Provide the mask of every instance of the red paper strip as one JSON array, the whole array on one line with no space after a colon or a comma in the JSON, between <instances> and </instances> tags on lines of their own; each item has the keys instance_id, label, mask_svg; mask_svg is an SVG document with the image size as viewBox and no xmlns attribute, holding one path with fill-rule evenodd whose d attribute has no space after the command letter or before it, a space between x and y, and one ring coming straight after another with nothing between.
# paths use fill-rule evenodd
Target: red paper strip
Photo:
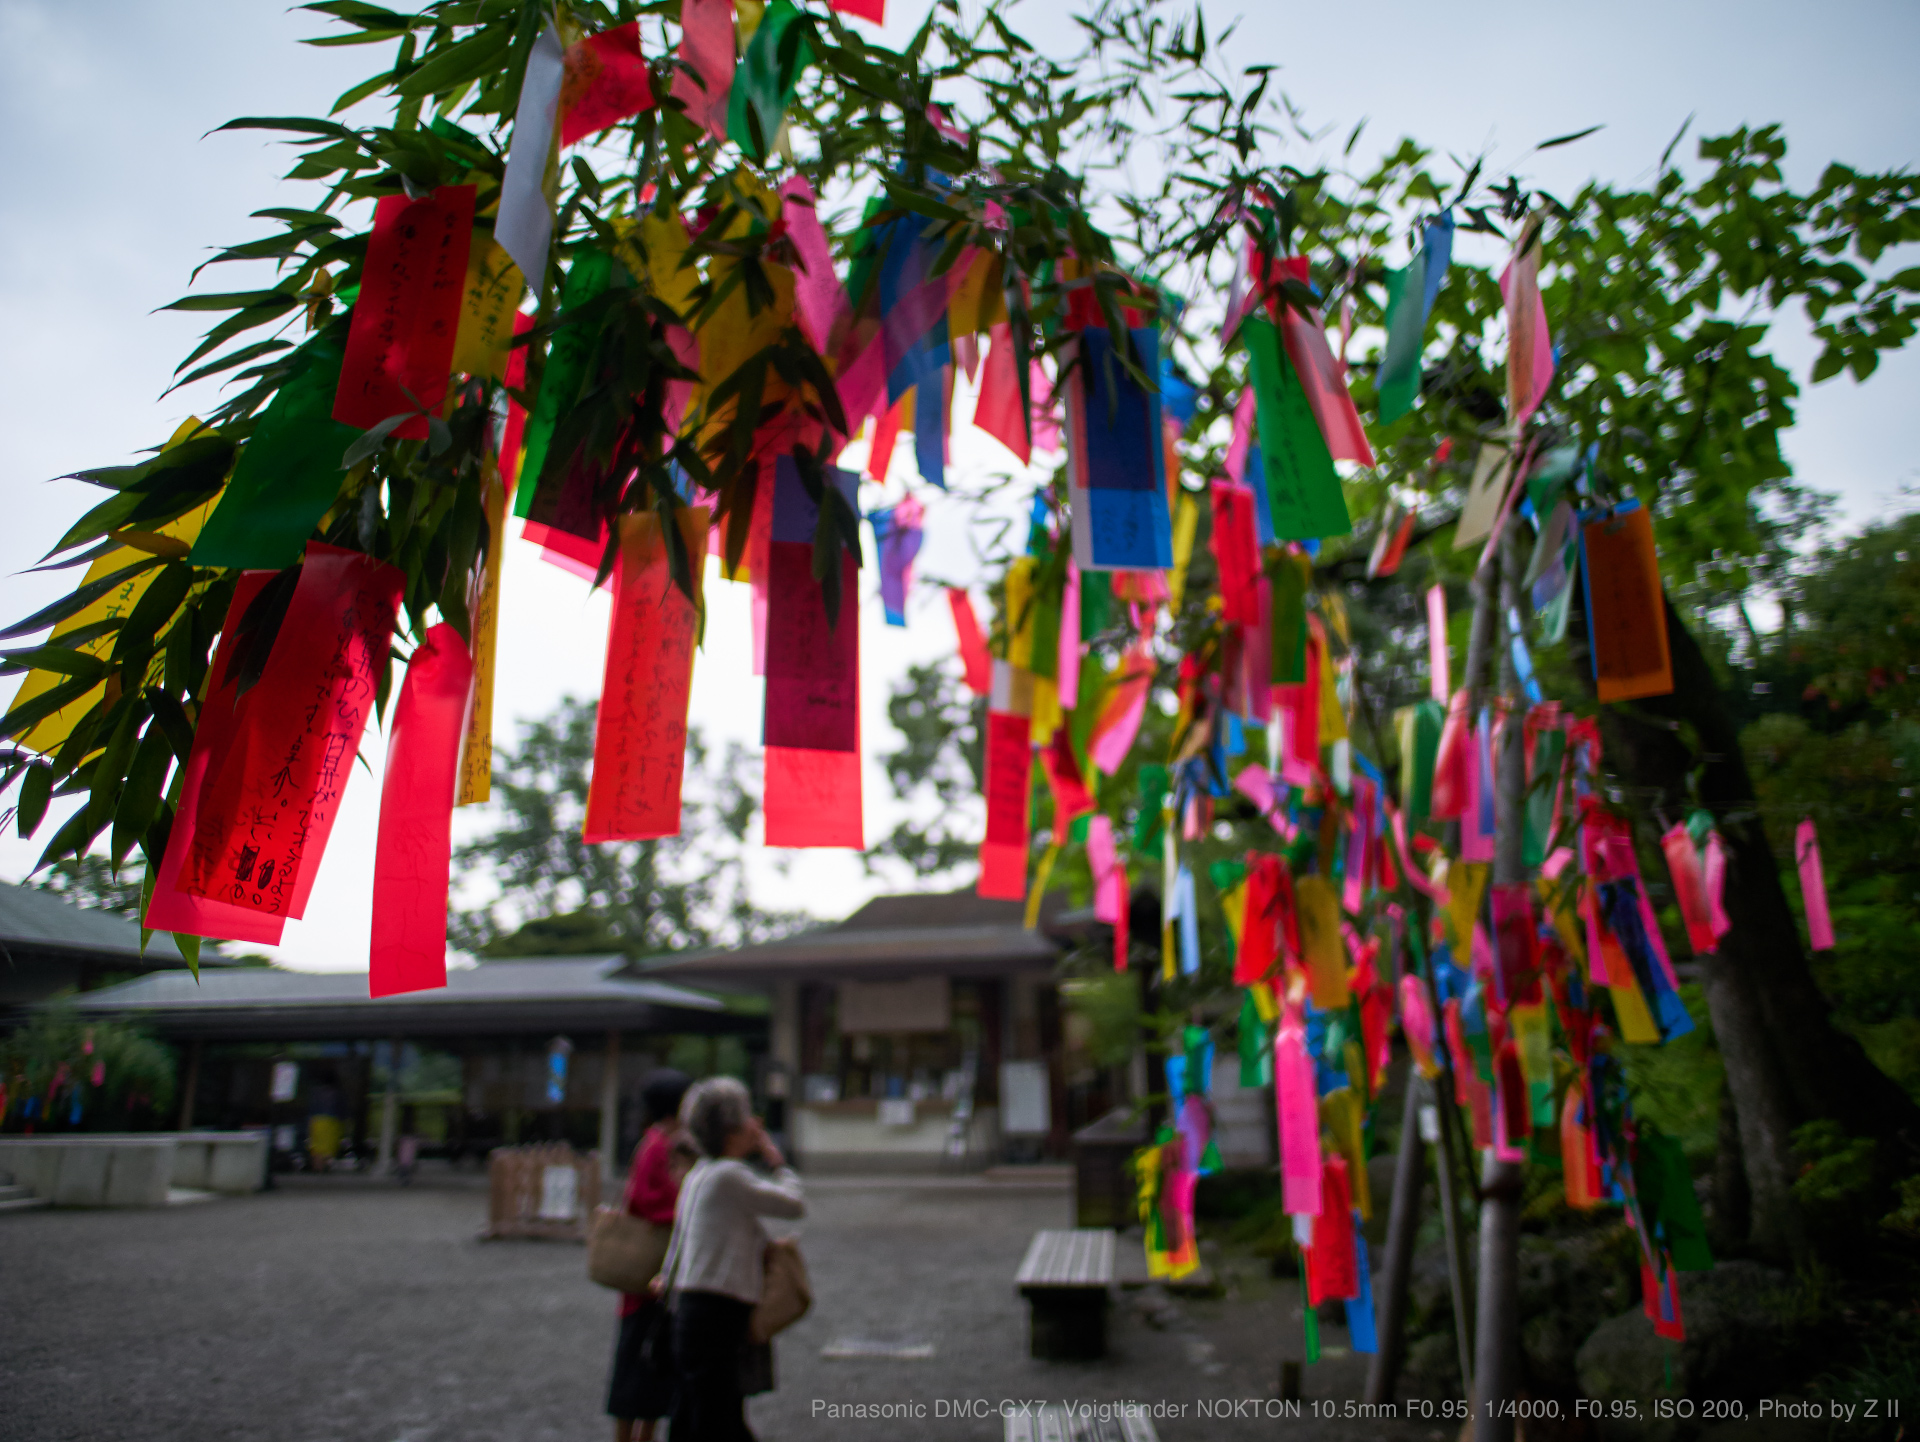
<instances>
[{"instance_id":1,"label":"red paper strip","mask_svg":"<svg viewBox=\"0 0 1920 1442\"><path fill-rule=\"evenodd\" d=\"M410 660L392 720L375 855L369 992L374 997L445 986L451 823L474 666L465 642L450 624L432 626Z\"/></svg>"},{"instance_id":2,"label":"red paper strip","mask_svg":"<svg viewBox=\"0 0 1920 1442\"><path fill-rule=\"evenodd\" d=\"M559 102L562 146L569 146L586 136L605 129L654 105L650 74L640 46L638 21L586 37L567 48L564 58L564 74Z\"/></svg>"},{"instance_id":3,"label":"red paper strip","mask_svg":"<svg viewBox=\"0 0 1920 1442\"><path fill-rule=\"evenodd\" d=\"M1248 487L1215 480L1211 488L1212 516L1212 548L1217 562L1224 621L1250 626L1259 623L1257 581L1260 571L1253 493Z\"/></svg>"},{"instance_id":4,"label":"red paper strip","mask_svg":"<svg viewBox=\"0 0 1920 1442\"><path fill-rule=\"evenodd\" d=\"M1660 840L1691 947L1698 955L1717 951L1718 938L1713 926L1699 854L1685 825L1676 823Z\"/></svg>"},{"instance_id":5,"label":"red paper strip","mask_svg":"<svg viewBox=\"0 0 1920 1442\"><path fill-rule=\"evenodd\" d=\"M1603 702L1670 694L1673 684L1663 599L1650 514L1644 506L1584 523L1581 528L1588 610L1598 699Z\"/></svg>"},{"instance_id":6,"label":"red paper strip","mask_svg":"<svg viewBox=\"0 0 1920 1442\"><path fill-rule=\"evenodd\" d=\"M1319 1214L1314 1218L1309 1253L1308 1305L1316 1306L1327 1300L1356 1298L1359 1294L1358 1264L1351 1194L1345 1159L1331 1154L1322 1163L1322 1196Z\"/></svg>"},{"instance_id":7,"label":"red paper strip","mask_svg":"<svg viewBox=\"0 0 1920 1442\"><path fill-rule=\"evenodd\" d=\"M445 401L463 299L472 233L475 186L443 186L416 201L397 194L378 200L332 413L333 419L367 430L397 413L418 412L390 433L397 438L419 439L428 436L428 414L438 412Z\"/></svg>"},{"instance_id":8,"label":"red paper strip","mask_svg":"<svg viewBox=\"0 0 1920 1442\"><path fill-rule=\"evenodd\" d=\"M839 752L767 746L765 753L765 845L778 847L809 848L840 847L864 850L860 756L857 751Z\"/></svg>"},{"instance_id":9,"label":"red paper strip","mask_svg":"<svg viewBox=\"0 0 1920 1442\"><path fill-rule=\"evenodd\" d=\"M764 742L767 746L842 752L858 749L858 574L852 556L842 555L841 603L837 625L829 624L821 586L812 573L812 546L776 540L769 543L769 595Z\"/></svg>"},{"instance_id":10,"label":"red paper strip","mask_svg":"<svg viewBox=\"0 0 1920 1442\"><path fill-rule=\"evenodd\" d=\"M1074 820L1093 811L1095 803L1085 784L1073 748L1070 728L1062 725L1056 731L1051 745L1040 753L1054 803L1053 838L1056 845L1066 844L1068 830Z\"/></svg>"},{"instance_id":11,"label":"red paper strip","mask_svg":"<svg viewBox=\"0 0 1920 1442\"><path fill-rule=\"evenodd\" d=\"M982 847L979 892L980 896L1022 901L1026 893L1025 872L1029 849L1031 756L1029 738L1030 718L1005 712L989 712L984 787L987 809L986 837Z\"/></svg>"},{"instance_id":12,"label":"red paper strip","mask_svg":"<svg viewBox=\"0 0 1920 1442\"><path fill-rule=\"evenodd\" d=\"M405 578L399 570L364 554L312 542L261 680L247 697L217 772L210 768L189 854L178 884L184 891L257 912L298 918L302 915L350 774L386 657Z\"/></svg>"},{"instance_id":13,"label":"red paper strip","mask_svg":"<svg viewBox=\"0 0 1920 1442\"><path fill-rule=\"evenodd\" d=\"M679 835L688 710L697 625L697 604L674 584L659 517L646 513L622 517L622 550L614 572L613 605L601 698L597 714L594 761L582 839L588 843L658 838ZM689 558L704 555L709 514L705 507L683 507L677 517ZM697 594L704 567L695 561L692 574Z\"/></svg>"},{"instance_id":14,"label":"red paper strip","mask_svg":"<svg viewBox=\"0 0 1920 1442\"><path fill-rule=\"evenodd\" d=\"M884 483L895 446L904 424L907 408L915 403L914 388L910 388L895 404L875 421L875 433L870 448L866 474L874 481Z\"/></svg>"},{"instance_id":15,"label":"red paper strip","mask_svg":"<svg viewBox=\"0 0 1920 1442\"><path fill-rule=\"evenodd\" d=\"M1832 950L1835 945L1816 831L1812 818L1804 818L1796 829L1796 854L1811 948L1816 951Z\"/></svg>"},{"instance_id":16,"label":"red paper strip","mask_svg":"<svg viewBox=\"0 0 1920 1442\"><path fill-rule=\"evenodd\" d=\"M1032 447L1026 410L1022 402L1019 372L1009 322L1002 322L988 330L989 344L973 418L974 424L1004 445L1022 465L1030 464Z\"/></svg>"},{"instance_id":17,"label":"red paper strip","mask_svg":"<svg viewBox=\"0 0 1920 1442\"><path fill-rule=\"evenodd\" d=\"M1278 856L1270 853L1250 854L1251 864L1247 880L1243 918L1235 962L1234 985L1245 986L1265 979L1280 956L1279 927L1282 903L1281 891L1283 864Z\"/></svg>"},{"instance_id":18,"label":"red paper strip","mask_svg":"<svg viewBox=\"0 0 1920 1442\"><path fill-rule=\"evenodd\" d=\"M885 0L829 0L829 8L833 11L869 21L877 25L884 23Z\"/></svg>"},{"instance_id":19,"label":"red paper strip","mask_svg":"<svg viewBox=\"0 0 1920 1442\"><path fill-rule=\"evenodd\" d=\"M987 695L991 688L992 665L985 637L979 624L967 592L959 588L949 587L947 593L957 635L958 651L963 663L967 687L976 695Z\"/></svg>"},{"instance_id":20,"label":"red paper strip","mask_svg":"<svg viewBox=\"0 0 1920 1442\"><path fill-rule=\"evenodd\" d=\"M142 925L148 929L238 942L277 945L282 937L284 919L179 891L179 879L196 830L201 794L213 760L226 754L236 722L236 711L242 700L227 684L226 676L237 627L249 604L274 573L267 571L241 571L207 679L190 752L182 774L180 801Z\"/></svg>"}]
</instances>

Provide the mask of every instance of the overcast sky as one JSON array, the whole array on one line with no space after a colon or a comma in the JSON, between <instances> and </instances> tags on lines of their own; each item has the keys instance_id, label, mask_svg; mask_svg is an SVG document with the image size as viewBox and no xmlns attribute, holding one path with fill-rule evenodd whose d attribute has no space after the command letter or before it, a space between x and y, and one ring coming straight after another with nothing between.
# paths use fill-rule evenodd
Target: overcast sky
<instances>
[{"instance_id":1,"label":"overcast sky","mask_svg":"<svg viewBox=\"0 0 1920 1442\"><path fill-rule=\"evenodd\" d=\"M250 211L310 202L312 191L280 180L290 154L257 131L201 137L235 115L324 115L337 95L387 59L387 47L314 49L296 44L328 23L263 0L0 0L0 309L9 337L0 354L0 481L11 504L0 538L0 614L12 620L55 598L73 576L19 576L99 493L47 478L84 467L123 463L214 402L205 389L156 398L205 325L200 317L151 313L187 290L188 272L214 248L267 233ZM1251 4L1230 50L1238 64L1277 64L1281 83L1334 150L1361 117L1370 120L1358 155L1387 149L1404 133L1461 156L1480 152L1563 196L1594 175L1622 184L1643 180L1690 113L1696 135L1778 120L1791 140L1790 178L1809 184L1829 159L1871 169L1912 166L1920 109L1909 71L1920 46L1920 7L1902 3L1756 4L1619 3L1604 12L1510 2L1444 7L1390 0L1366 7ZM1892 510L1920 455L1919 356L1888 362L1865 387L1841 379L1806 392L1788 450L1804 482L1839 494L1851 523ZM598 692L606 601L513 542L504 582L496 736L551 709L561 695ZM364 750L375 774L356 773L305 922L289 925L280 959L302 968L365 969L382 738L370 734ZM751 676L745 591L717 583L694 688L693 717L713 738L758 743L761 684ZM869 757L891 740L884 709L888 685L913 661L952 652L945 605L922 592L905 631L882 627L875 597L862 607L863 738ZM752 866L761 903L837 917L883 888L849 852L760 853ZM934 504L922 570L969 580L973 565L957 512ZM1070 48L1069 7L1048 2L1017 7L1014 24L1047 50ZM867 838L878 839L897 819L882 770L870 760L866 773ZM957 437L956 461L972 474L1007 464L993 442ZM924 0L891 0L885 40L899 44L926 12ZM39 848L9 836L0 843L0 877L25 875ZM1804 378L1813 347L1782 324L1776 349ZM1539 141L1599 123L1607 128L1577 144L1530 156ZM1243 6L1207 4L1214 34ZM237 288L212 271L198 289Z\"/></svg>"}]
</instances>

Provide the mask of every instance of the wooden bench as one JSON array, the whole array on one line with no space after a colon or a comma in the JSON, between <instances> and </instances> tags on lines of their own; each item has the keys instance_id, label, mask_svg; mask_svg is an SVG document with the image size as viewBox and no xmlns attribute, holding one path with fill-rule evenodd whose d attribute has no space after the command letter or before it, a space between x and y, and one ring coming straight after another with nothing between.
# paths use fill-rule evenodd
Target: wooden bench
<instances>
[{"instance_id":1,"label":"wooden bench","mask_svg":"<svg viewBox=\"0 0 1920 1442\"><path fill-rule=\"evenodd\" d=\"M1115 1233L1105 1229L1044 1230L1034 1235L1016 1276L1016 1289L1030 1304L1030 1354L1042 1360L1095 1360L1105 1355L1106 1317L1115 1271Z\"/></svg>"}]
</instances>

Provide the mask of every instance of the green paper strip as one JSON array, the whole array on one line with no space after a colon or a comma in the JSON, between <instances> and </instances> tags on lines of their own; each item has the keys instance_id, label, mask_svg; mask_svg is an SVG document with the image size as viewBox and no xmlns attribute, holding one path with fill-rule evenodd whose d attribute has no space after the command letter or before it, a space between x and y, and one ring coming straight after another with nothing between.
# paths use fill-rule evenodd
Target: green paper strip
<instances>
[{"instance_id":1,"label":"green paper strip","mask_svg":"<svg viewBox=\"0 0 1920 1442\"><path fill-rule=\"evenodd\" d=\"M1309 1291L1307 1282L1308 1274L1308 1264L1303 1250L1301 1263L1302 1283L1301 1288L1305 1341L1305 1362L1316 1363L1322 1358L1316 1308L1308 1301Z\"/></svg>"},{"instance_id":2,"label":"green paper strip","mask_svg":"<svg viewBox=\"0 0 1920 1442\"><path fill-rule=\"evenodd\" d=\"M1409 824L1417 824L1430 815L1433 779L1440 736L1444 721L1444 711L1438 702L1429 699L1401 710L1398 714L1401 755L1401 792Z\"/></svg>"},{"instance_id":3,"label":"green paper strip","mask_svg":"<svg viewBox=\"0 0 1920 1442\"><path fill-rule=\"evenodd\" d=\"M1304 390L1282 350L1277 330L1265 319L1251 316L1242 326L1255 393L1260 443L1267 476L1274 533L1279 540L1321 538L1351 533L1352 525L1338 474Z\"/></svg>"},{"instance_id":4,"label":"green paper strip","mask_svg":"<svg viewBox=\"0 0 1920 1442\"><path fill-rule=\"evenodd\" d=\"M1387 341L1376 378L1381 423L1391 423L1410 411L1418 395L1421 381L1421 356L1425 329L1424 301L1426 252L1423 247L1406 268L1386 273L1388 301L1386 319Z\"/></svg>"},{"instance_id":5,"label":"green paper strip","mask_svg":"<svg viewBox=\"0 0 1920 1442\"><path fill-rule=\"evenodd\" d=\"M1088 572L1081 575L1081 639L1088 642L1098 636L1108 626L1111 607L1111 572Z\"/></svg>"},{"instance_id":6,"label":"green paper strip","mask_svg":"<svg viewBox=\"0 0 1920 1442\"><path fill-rule=\"evenodd\" d=\"M1271 685L1302 684L1306 679L1307 627L1306 598L1312 570L1311 559L1298 553L1284 552L1271 567L1272 625Z\"/></svg>"},{"instance_id":7,"label":"green paper strip","mask_svg":"<svg viewBox=\"0 0 1920 1442\"><path fill-rule=\"evenodd\" d=\"M816 57L803 31L788 37L802 13L788 0L772 0L750 40L736 70L729 100L728 136L758 162L763 161L779 131L801 75Z\"/></svg>"},{"instance_id":8,"label":"green paper strip","mask_svg":"<svg viewBox=\"0 0 1920 1442\"><path fill-rule=\"evenodd\" d=\"M597 327L570 324L559 329L552 338L534 411L527 421L524 456L514 497L514 515L524 518L531 514L558 424L576 402L587 378L598 339ZM566 276L562 296L562 316L577 310L605 291L611 281L613 258L602 250L588 250L576 260Z\"/></svg>"},{"instance_id":9,"label":"green paper strip","mask_svg":"<svg viewBox=\"0 0 1920 1442\"><path fill-rule=\"evenodd\" d=\"M1042 561L1042 585L1037 589L1032 602L1032 640L1031 671L1037 677L1057 680L1059 646L1065 579L1064 567L1050 572Z\"/></svg>"},{"instance_id":10,"label":"green paper strip","mask_svg":"<svg viewBox=\"0 0 1920 1442\"><path fill-rule=\"evenodd\" d=\"M1242 1089L1264 1085L1270 1080L1267 1069L1270 1065L1271 1050L1268 1046L1265 1027L1250 989L1243 989L1243 1002L1238 1022L1240 1071L1239 1082Z\"/></svg>"},{"instance_id":11,"label":"green paper strip","mask_svg":"<svg viewBox=\"0 0 1920 1442\"><path fill-rule=\"evenodd\" d=\"M1696 1194L1693 1189L1689 1165L1679 1140L1654 1131L1644 1123L1633 1152L1634 1188L1650 1231L1657 1229L1664 1238L1676 1271L1711 1271L1713 1263Z\"/></svg>"},{"instance_id":12,"label":"green paper strip","mask_svg":"<svg viewBox=\"0 0 1920 1442\"><path fill-rule=\"evenodd\" d=\"M192 565L245 569L279 569L299 563L315 528L338 497L344 476L340 460L362 431L330 417L343 361L344 321L302 347L304 362L273 398L242 450L221 500L192 547Z\"/></svg>"}]
</instances>

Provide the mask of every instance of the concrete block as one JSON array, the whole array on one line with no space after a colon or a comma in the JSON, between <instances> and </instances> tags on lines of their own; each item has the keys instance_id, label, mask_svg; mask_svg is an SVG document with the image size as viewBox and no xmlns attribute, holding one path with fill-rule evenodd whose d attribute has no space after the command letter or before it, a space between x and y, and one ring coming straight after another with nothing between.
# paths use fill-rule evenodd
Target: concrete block
<instances>
[{"instance_id":1,"label":"concrete block","mask_svg":"<svg viewBox=\"0 0 1920 1442\"><path fill-rule=\"evenodd\" d=\"M165 1137L138 1141L123 1140L104 1148L111 1160L100 1206L165 1206L174 1162L174 1138Z\"/></svg>"},{"instance_id":2,"label":"concrete block","mask_svg":"<svg viewBox=\"0 0 1920 1442\"><path fill-rule=\"evenodd\" d=\"M209 1188L208 1177L211 1169L213 1145L210 1139L196 1134L176 1135L171 1183L172 1187L204 1190Z\"/></svg>"},{"instance_id":3,"label":"concrete block","mask_svg":"<svg viewBox=\"0 0 1920 1442\"><path fill-rule=\"evenodd\" d=\"M269 1137L265 1131L222 1135L210 1143L205 1182L193 1184L226 1195L247 1194L261 1190L264 1181Z\"/></svg>"},{"instance_id":4,"label":"concrete block","mask_svg":"<svg viewBox=\"0 0 1920 1442\"><path fill-rule=\"evenodd\" d=\"M55 1153L57 1169L51 1181L50 1198L56 1206L94 1207L104 1205L107 1194L111 1159L111 1149L102 1145L85 1145L63 1137L58 1143L47 1142L48 1149Z\"/></svg>"}]
</instances>

